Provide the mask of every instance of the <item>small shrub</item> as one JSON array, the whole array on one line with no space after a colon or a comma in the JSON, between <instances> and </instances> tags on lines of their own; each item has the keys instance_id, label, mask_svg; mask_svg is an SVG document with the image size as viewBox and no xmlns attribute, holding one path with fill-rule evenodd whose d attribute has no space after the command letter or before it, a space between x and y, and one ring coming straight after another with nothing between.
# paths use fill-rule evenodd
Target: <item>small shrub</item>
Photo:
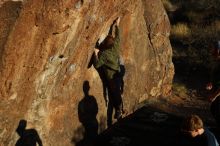
<instances>
[{"instance_id":1,"label":"small shrub","mask_svg":"<svg viewBox=\"0 0 220 146\"><path fill-rule=\"evenodd\" d=\"M184 84L180 83L178 83L174 82L172 87L174 92L181 93L185 93L186 94L188 90L187 89L187 88Z\"/></svg>"},{"instance_id":2,"label":"small shrub","mask_svg":"<svg viewBox=\"0 0 220 146\"><path fill-rule=\"evenodd\" d=\"M191 32L187 24L182 23L178 23L178 24L172 26L171 31L171 36L175 38L176 39L183 39L189 37L191 34Z\"/></svg>"},{"instance_id":3,"label":"small shrub","mask_svg":"<svg viewBox=\"0 0 220 146\"><path fill-rule=\"evenodd\" d=\"M174 5L168 0L162 0L164 6L167 11L173 11L177 9L178 8Z\"/></svg>"}]
</instances>

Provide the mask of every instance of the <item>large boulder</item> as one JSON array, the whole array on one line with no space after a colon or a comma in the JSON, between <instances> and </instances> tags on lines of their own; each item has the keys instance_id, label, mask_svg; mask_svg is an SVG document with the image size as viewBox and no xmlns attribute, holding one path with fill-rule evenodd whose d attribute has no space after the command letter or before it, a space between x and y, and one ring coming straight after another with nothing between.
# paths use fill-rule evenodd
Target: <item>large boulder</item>
<instances>
[{"instance_id":1,"label":"large boulder","mask_svg":"<svg viewBox=\"0 0 220 146\"><path fill-rule=\"evenodd\" d=\"M68 146L73 145L82 138L83 126L79 121L78 112L78 105L84 96L83 87L84 81L89 81L90 87L89 93L94 96L98 106L98 113L97 118L99 125L99 131L103 131L106 127L106 105L103 96L103 92L102 83L98 73L93 66L88 67L96 43L98 39L103 40L108 32L110 26L117 17L121 17L120 29L121 31L121 55L124 60L125 71L123 100L125 109L130 113L136 109L138 104L151 98L166 97L170 94L174 70L172 59L172 49L169 41L170 25L167 15L160 0L48 0L37 0L11 1L3 0L0 5L0 68L0 145L14 145L18 139L18 135L15 131L21 118L27 120L27 128L33 128L37 130L40 137L43 142L44 146Z\"/></svg>"}]
</instances>

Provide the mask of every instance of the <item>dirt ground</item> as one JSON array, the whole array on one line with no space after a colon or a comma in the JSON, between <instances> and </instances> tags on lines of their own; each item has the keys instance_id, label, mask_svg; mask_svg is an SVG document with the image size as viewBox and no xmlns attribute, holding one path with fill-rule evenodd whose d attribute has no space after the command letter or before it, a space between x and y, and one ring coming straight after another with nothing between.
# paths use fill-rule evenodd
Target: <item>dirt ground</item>
<instances>
[{"instance_id":1,"label":"dirt ground","mask_svg":"<svg viewBox=\"0 0 220 146\"><path fill-rule=\"evenodd\" d=\"M211 92L206 90L206 85L209 81L209 70L203 66L193 65L191 65L188 63L180 60L176 61L174 59L175 70L175 74L173 82L173 88L172 95L170 98L166 98L166 100L172 112L178 115L196 114L200 116L203 120L209 126L215 125L215 122L210 112L210 105L211 103L207 100Z\"/></svg>"}]
</instances>

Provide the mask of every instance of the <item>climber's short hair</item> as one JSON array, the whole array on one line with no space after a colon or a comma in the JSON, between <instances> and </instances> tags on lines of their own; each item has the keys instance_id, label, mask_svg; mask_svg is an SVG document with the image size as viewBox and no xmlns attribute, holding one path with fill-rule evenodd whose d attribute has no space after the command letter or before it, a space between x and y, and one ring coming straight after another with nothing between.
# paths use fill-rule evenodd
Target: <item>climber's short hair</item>
<instances>
[{"instance_id":1,"label":"climber's short hair","mask_svg":"<svg viewBox=\"0 0 220 146\"><path fill-rule=\"evenodd\" d=\"M108 48L112 47L114 43L114 39L112 35L108 35L105 40L106 47Z\"/></svg>"},{"instance_id":2,"label":"climber's short hair","mask_svg":"<svg viewBox=\"0 0 220 146\"><path fill-rule=\"evenodd\" d=\"M203 122L201 118L197 115L191 115L187 116L184 120L182 124L182 131L186 131L188 132L196 130L203 128Z\"/></svg>"}]
</instances>

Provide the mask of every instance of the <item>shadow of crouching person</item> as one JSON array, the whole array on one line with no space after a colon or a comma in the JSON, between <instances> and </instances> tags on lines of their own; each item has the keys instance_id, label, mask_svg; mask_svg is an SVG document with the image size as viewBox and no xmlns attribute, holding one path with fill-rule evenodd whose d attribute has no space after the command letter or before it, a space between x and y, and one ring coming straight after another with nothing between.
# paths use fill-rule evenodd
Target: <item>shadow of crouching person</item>
<instances>
[{"instance_id":1,"label":"shadow of crouching person","mask_svg":"<svg viewBox=\"0 0 220 146\"><path fill-rule=\"evenodd\" d=\"M36 146L37 142L39 146L43 146L42 142L39 136L37 131L34 129L26 129L27 121L25 120L20 120L19 124L16 130L16 131L20 137L17 141L15 145L16 146Z\"/></svg>"}]
</instances>

